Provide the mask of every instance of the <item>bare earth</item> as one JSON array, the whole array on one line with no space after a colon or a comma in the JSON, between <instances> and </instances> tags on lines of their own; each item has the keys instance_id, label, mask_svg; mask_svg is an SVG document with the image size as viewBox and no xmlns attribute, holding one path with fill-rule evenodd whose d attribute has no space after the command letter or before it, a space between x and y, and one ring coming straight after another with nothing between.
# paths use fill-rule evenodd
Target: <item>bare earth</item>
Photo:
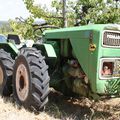
<instances>
[{"instance_id":1,"label":"bare earth","mask_svg":"<svg viewBox=\"0 0 120 120\"><path fill-rule=\"evenodd\" d=\"M12 98L4 98L4 99L0 97L0 120L59 120L57 119L66 120L120 120L120 98L112 98L96 101L88 99L83 97L79 98L66 97L64 96L60 93L53 90L52 90L49 96L49 102L46 107L44 111L36 115L35 113L31 112L28 111L23 108L19 109L15 103L13 102Z\"/></svg>"}]
</instances>

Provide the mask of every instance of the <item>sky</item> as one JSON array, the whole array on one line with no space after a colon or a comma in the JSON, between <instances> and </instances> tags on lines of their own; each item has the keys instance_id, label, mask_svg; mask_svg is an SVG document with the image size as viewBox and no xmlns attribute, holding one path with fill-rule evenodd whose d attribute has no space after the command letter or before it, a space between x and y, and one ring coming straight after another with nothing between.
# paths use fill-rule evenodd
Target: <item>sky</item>
<instances>
[{"instance_id":1,"label":"sky","mask_svg":"<svg viewBox=\"0 0 120 120\"><path fill-rule=\"evenodd\" d=\"M0 0L0 21L6 21L10 19L15 19L16 17L20 17L20 16L24 18L27 18L29 15L29 13L24 4L23 0ZM35 0L35 4L42 4L44 6L45 5L49 7L47 8L50 8L50 4L52 0L44 0L44 3L43 0Z\"/></svg>"}]
</instances>

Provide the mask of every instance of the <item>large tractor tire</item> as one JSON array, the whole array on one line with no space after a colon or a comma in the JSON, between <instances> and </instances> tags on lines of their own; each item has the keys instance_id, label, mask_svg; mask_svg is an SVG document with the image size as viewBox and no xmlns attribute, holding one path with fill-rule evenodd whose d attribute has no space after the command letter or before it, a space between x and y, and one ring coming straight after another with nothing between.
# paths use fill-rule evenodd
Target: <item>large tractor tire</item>
<instances>
[{"instance_id":1,"label":"large tractor tire","mask_svg":"<svg viewBox=\"0 0 120 120\"><path fill-rule=\"evenodd\" d=\"M13 87L14 97L16 101L20 106L22 105L26 108L30 110L36 111L36 110L38 111L42 109L48 101L49 87L49 81L50 79L48 73L48 67L45 62L44 57L40 54L42 53L34 48L25 48L21 50L20 53L15 61L15 63L13 75Z\"/></svg>"},{"instance_id":2,"label":"large tractor tire","mask_svg":"<svg viewBox=\"0 0 120 120\"><path fill-rule=\"evenodd\" d=\"M13 69L14 61L10 55L10 53L8 53L2 49L0 49L0 94L3 96L9 96L12 92L12 79Z\"/></svg>"}]
</instances>

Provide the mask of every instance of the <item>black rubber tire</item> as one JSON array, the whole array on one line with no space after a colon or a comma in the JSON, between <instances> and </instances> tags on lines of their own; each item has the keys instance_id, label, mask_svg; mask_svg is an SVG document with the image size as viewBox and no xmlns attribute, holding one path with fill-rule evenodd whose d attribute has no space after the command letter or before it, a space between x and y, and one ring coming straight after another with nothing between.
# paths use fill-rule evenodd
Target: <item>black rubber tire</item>
<instances>
[{"instance_id":1,"label":"black rubber tire","mask_svg":"<svg viewBox=\"0 0 120 120\"><path fill-rule=\"evenodd\" d=\"M15 63L13 75L13 89L14 97L17 103L21 106L21 105L30 110L35 111L37 110L38 111L42 109L48 101L49 87L49 82L50 78L48 74L48 67L45 62L44 57L40 54L42 53L34 48L24 48L22 49L21 49L20 53L15 61ZM29 90L28 91L27 97L23 100L20 99L19 94L17 91L18 88L16 88L17 78L16 74L18 67L22 64L24 64L28 73L29 78L28 81L29 85L28 85Z\"/></svg>"},{"instance_id":2,"label":"black rubber tire","mask_svg":"<svg viewBox=\"0 0 120 120\"><path fill-rule=\"evenodd\" d=\"M3 96L9 96L12 92L12 81L13 69L14 61L11 56L10 53L7 52L2 49L0 49L0 65L3 72L3 80L1 81L3 81L0 85L0 94Z\"/></svg>"}]
</instances>

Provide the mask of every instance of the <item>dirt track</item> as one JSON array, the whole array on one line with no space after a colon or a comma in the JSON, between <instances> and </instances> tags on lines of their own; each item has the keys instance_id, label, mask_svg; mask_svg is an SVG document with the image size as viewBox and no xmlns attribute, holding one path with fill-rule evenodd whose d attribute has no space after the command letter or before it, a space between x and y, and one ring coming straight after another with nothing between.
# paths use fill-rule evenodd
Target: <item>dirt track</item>
<instances>
[{"instance_id":1,"label":"dirt track","mask_svg":"<svg viewBox=\"0 0 120 120\"><path fill-rule=\"evenodd\" d=\"M78 98L66 97L59 93L54 91L53 90L50 94L49 98L49 102L46 107L44 112L40 112L37 116L33 113L26 111L24 108L20 109L12 102L12 98L8 98L6 102L5 98L3 101L3 98L0 98L0 120L40 120L55 120L59 119L66 120L120 120L120 98L113 98L96 102L94 100L90 100L87 98Z\"/></svg>"}]
</instances>

